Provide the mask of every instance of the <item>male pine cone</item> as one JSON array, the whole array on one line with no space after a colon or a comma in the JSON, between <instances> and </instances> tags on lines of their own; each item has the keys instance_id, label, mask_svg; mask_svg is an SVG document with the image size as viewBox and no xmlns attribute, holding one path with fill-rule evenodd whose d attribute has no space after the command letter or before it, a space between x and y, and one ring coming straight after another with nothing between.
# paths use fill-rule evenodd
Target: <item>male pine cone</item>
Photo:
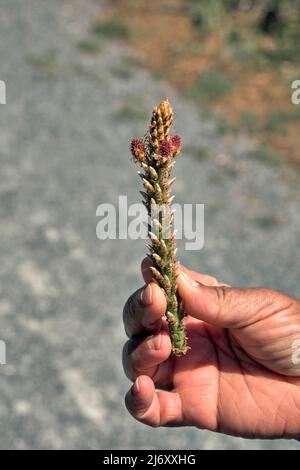
<instances>
[{"instance_id":1,"label":"male pine cone","mask_svg":"<svg viewBox=\"0 0 300 470\"><path fill-rule=\"evenodd\" d=\"M166 316L168 323L172 345L172 350L174 354L179 356L187 352L187 340L184 323L185 314L177 291L176 272L176 250L173 226L174 215L171 208L171 204L174 197L170 193L171 186L176 179L170 177L174 163L174 157L180 152L181 142L180 136L176 135L171 136L171 128L173 121L173 112L168 99L166 99L153 109L152 117L149 129L144 139L132 139L130 149L135 161L140 163L144 173L139 173L144 185L145 191L141 193L151 221L148 228L150 242L148 255L152 264L151 268L153 277L165 292L167 304Z\"/></svg>"}]
</instances>

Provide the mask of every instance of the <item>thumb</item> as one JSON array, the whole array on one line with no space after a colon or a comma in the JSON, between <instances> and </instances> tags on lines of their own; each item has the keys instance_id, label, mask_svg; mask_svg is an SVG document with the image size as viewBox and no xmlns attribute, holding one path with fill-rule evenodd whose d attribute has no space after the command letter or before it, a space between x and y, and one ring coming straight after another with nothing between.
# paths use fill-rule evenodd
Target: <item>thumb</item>
<instances>
[{"instance_id":1,"label":"thumb","mask_svg":"<svg viewBox=\"0 0 300 470\"><path fill-rule=\"evenodd\" d=\"M187 314L201 320L222 328L241 328L260 320L280 309L284 295L270 289L262 288L233 288L221 285L212 287L206 286L192 279L185 273L181 271L177 279L178 285L178 292L184 303L184 308Z\"/></svg>"}]
</instances>

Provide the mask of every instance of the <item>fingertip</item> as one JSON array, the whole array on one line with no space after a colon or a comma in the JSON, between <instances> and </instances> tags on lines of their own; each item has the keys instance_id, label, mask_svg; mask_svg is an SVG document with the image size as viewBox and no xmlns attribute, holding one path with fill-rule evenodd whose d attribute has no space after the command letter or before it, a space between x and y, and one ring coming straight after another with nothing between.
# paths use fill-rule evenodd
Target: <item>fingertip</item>
<instances>
[{"instance_id":1,"label":"fingertip","mask_svg":"<svg viewBox=\"0 0 300 470\"><path fill-rule=\"evenodd\" d=\"M190 270L183 265L178 261L177 260L176 266L176 270L179 276L181 272L182 273L186 273L188 276L190 272Z\"/></svg>"},{"instance_id":2,"label":"fingertip","mask_svg":"<svg viewBox=\"0 0 300 470\"><path fill-rule=\"evenodd\" d=\"M177 268L177 272L179 276L181 272L182 273L189 279L192 284L193 280L197 286L197 284L209 286L214 286L225 285L224 283L220 283L215 277L208 274L196 272L189 269L182 265L178 265Z\"/></svg>"},{"instance_id":3,"label":"fingertip","mask_svg":"<svg viewBox=\"0 0 300 470\"><path fill-rule=\"evenodd\" d=\"M184 299L192 293L194 292L195 287L196 287L202 284L197 281L196 281L189 277L186 271L184 271L180 270L177 278L177 282L178 290L180 297Z\"/></svg>"},{"instance_id":4,"label":"fingertip","mask_svg":"<svg viewBox=\"0 0 300 470\"><path fill-rule=\"evenodd\" d=\"M153 382L151 378L145 375L141 375L136 379L131 388L127 393L125 399L125 403L128 410L136 419L141 419L151 406L154 398L155 392L155 387Z\"/></svg>"},{"instance_id":5,"label":"fingertip","mask_svg":"<svg viewBox=\"0 0 300 470\"><path fill-rule=\"evenodd\" d=\"M179 276L177 281L178 287L178 292L180 296L183 301L185 310L188 315L192 316L197 319L206 320L206 311L209 310L210 298L209 291L211 288L206 286L202 284L198 281L192 279L185 273L181 272Z\"/></svg>"},{"instance_id":6,"label":"fingertip","mask_svg":"<svg viewBox=\"0 0 300 470\"><path fill-rule=\"evenodd\" d=\"M195 279L195 282L198 278L202 279L200 278L204 276L206 277L206 275L201 273L198 273L189 269L183 265L179 262L177 262L177 273L179 277L182 274L187 277L192 283Z\"/></svg>"},{"instance_id":7,"label":"fingertip","mask_svg":"<svg viewBox=\"0 0 300 470\"><path fill-rule=\"evenodd\" d=\"M145 310L144 316L142 322L144 327L154 329L161 326L162 318L166 311L167 304L165 295L162 289L155 282L151 282L152 300L151 304Z\"/></svg>"},{"instance_id":8,"label":"fingertip","mask_svg":"<svg viewBox=\"0 0 300 470\"><path fill-rule=\"evenodd\" d=\"M240 289L235 289L224 285L208 286L196 281L191 280L185 273L181 273L178 277L178 291L180 296L183 300L185 310L187 314L202 321L224 328L236 327L240 324L241 318L245 322L245 296Z\"/></svg>"},{"instance_id":9,"label":"fingertip","mask_svg":"<svg viewBox=\"0 0 300 470\"><path fill-rule=\"evenodd\" d=\"M146 400L152 399L154 395L155 391L155 386L153 381L149 376L145 375L142 375L137 378L138 384L139 394Z\"/></svg>"},{"instance_id":10,"label":"fingertip","mask_svg":"<svg viewBox=\"0 0 300 470\"><path fill-rule=\"evenodd\" d=\"M145 257L142 261L141 266L141 271L145 282L148 283L152 281L153 280L153 276L150 266L152 266L152 264L149 258Z\"/></svg>"},{"instance_id":11,"label":"fingertip","mask_svg":"<svg viewBox=\"0 0 300 470\"><path fill-rule=\"evenodd\" d=\"M138 377L131 389L126 396L126 406L131 415L139 421L150 426L155 427L162 425L173 426L182 424L184 420L182 409L182 404L180 395L176 392L171 392L161 391L156 393L154 384L151 378L143 375Z\"/></svg>"},{"instance_id":12,"label":"fingertip","mask_svg":"<svg viewBox=\"0 0 300 470\"><path fill-rule=\"evenodd\" d=\"M165 358L162 360L166 360L170 355L172 351L172 345L169 332L167 331L161 331L161 343L160 350L164 357Z\"/></svg>"}]
</instances>

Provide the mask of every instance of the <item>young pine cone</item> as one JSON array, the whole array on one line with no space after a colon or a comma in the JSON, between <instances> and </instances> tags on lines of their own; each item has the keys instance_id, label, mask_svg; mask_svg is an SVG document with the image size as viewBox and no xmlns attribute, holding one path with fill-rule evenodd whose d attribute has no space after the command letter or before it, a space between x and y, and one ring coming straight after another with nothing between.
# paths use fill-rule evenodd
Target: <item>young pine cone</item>
<instances>
[{"instance_id":1,"label":"young pine cone","mask_svg":"<svg viewBox=\"0 0 300 470\"><path fill-rule=\"evenodd\" d=\"M176 262L175 258L176 250L173 226L173 213L171 207L171 203L174 197L170 193L171 186L176 179L170 177L172 169L175 163L173 158L180 152L181 144L181 139L179 135L170 135L173 118L173 111L167 98L161 102L153 111L150 126L145 138L132 140L130 148L134 160L140 164L144 172L140 173L145 189L142 193L151 223L148 228L148 234L150 241L149 254L152 264L153 277L165 292L167 303L166 317L168 322L172 345L173 353L178 356L186 353L188 348L184 324L185 314L177 291L176 274Z\"/></svg>"}]
</instances>

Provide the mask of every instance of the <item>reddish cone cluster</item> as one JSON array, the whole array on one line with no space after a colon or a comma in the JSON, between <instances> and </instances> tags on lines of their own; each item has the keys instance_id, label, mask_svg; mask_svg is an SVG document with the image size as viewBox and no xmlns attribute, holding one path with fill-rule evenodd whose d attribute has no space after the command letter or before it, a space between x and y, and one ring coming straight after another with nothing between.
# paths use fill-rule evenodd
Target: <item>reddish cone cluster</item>
<instances>
[{"instance_id":1,"label":"reddish cone cluster","mask_svg":"<svg viewBox=\"0 0 300 470\"><path fill-rule=\"evenodd\" d=\"M176 134L170 140L166 140L162 142L159 146L159 155L164 158L167 158L171 156L175 157L180 151L181 147L181 138L180 136Z\"/></svg>"},{"instance_id":2,"label":"reddish cone cluster","mask_svg":"<svg viewBox=\"0 0 300 470\"><path fill-rule=\"evenodd\" d=\"M167 157L171 156L172 152L172 146L170 141L165 140L165 141L162 142L159 147L159 155L162 157Z\"/></svg>"},{"instance_id":3,"label":"reddish cone cluster","mask_svg":"<svg viewBox=\"0 0 300 470\"><path fill-rule=\"evenodd\" d=\"M181 147L181 137L177 134L171 138L171 143L173 152L173 156L177 155L180 151Z\"/></svg>"},{"instance_id":4,"label":"reddish cone cluster","mask_svg":"<svg viewBox=\"0 0 300 470\"><path fill-rule=\"evenodd\" d=\"M145 146L142 140L140 139L133 139L130 146L130 150L132 155L133 155L134 159L140 162L143 162L145 159Z\"/></svg>"}]
</instances>

